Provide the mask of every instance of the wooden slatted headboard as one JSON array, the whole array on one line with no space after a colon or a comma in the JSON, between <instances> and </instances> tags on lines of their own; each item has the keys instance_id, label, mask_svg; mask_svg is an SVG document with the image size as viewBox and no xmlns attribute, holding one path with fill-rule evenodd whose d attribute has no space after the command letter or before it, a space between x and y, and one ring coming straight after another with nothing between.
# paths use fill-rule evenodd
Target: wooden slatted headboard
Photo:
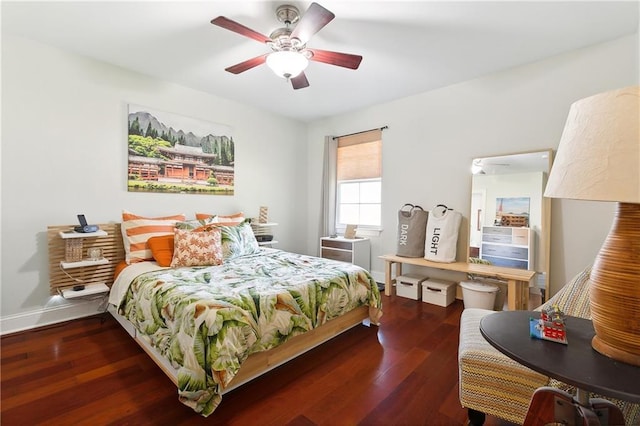
<instances>
[{"instance_id":1,"label":"wooden slatted headboard","mask_svg":"<svg viewBox=\"0 0 640 426\"><path fill-rule=\"evenodd\" d=\"M82 238L82 258L88 258L87 252L88 248L100 248L105 258L110 262L103 265L92 265L76 268L62 269L61 262L66 261L66 246L68 239L61 238L60 232L73 231L74 225L48 226L47 231L49 266L50 295L59 294L64 289L79 284L89 284L93 282L102 282L110 287L113 283L114 272L117 264L124 259L124 251L120 223L111 223L107 224L98 224L99 228L108 234L101 237ZM72 278L80 279L84 283L79 283Z\"/></svg>"}]
</instances>

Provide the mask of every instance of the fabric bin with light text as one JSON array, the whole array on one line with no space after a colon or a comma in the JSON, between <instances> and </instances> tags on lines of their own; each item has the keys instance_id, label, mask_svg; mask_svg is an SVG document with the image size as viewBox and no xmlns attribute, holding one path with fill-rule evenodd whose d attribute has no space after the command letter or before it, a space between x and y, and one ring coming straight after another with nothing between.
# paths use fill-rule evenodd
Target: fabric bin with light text
<instances>
[{"instance_id":1,"label":"fabric bin with light text","mask_svg":"<svg viewBox=\"0 0 640 426\"><path fill-rule=\"evenodd\" d=\"M450 281L434 279L428 279L422 282L422 302L429 303L444 307L449 306L455 300L456 288L456 283Z\"/></svg>"},{"instance_id":2,"label":"fabric bin with light text","mask_svg":"<svg viewBox=\"0 0 640 426\"><path fill-rule=\"evenodd\" d=\"M414 274L407 274L396 277L396 293L398 296L407 298L415 300L420 300L421 284L424 281L428 279L428 277Z\"/></svg>"}]
</instances>

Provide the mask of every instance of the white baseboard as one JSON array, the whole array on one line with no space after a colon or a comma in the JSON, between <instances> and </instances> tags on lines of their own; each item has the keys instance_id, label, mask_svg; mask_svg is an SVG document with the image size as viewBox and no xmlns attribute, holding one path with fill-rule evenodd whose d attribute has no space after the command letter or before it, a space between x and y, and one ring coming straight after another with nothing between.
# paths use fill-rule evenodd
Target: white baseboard
<instances>
[{"instance_id":1,"label":"white baseboard","mask_svg":"<svg viewBox=\"0 0 640 426\"><path fill-rule=\"evenodd\" d=\"M382 283L383 285L385 281L385 277L384 272L374 271L370 271L371 276L372 276L377 283Z\"/></svg>"},{"instance_id":2,"label":"white baseboard","mask_svg":"<svg viewBox=\"0 0 640 426\"><path fill-rule=\"evenodd\" d=\"M4 335L36 328L80 318L98 314L100 305L104 298L74 301L52 307L46 307L42 309L3 317L0 318L0 335Z\"/></svg>"}]
</instances>

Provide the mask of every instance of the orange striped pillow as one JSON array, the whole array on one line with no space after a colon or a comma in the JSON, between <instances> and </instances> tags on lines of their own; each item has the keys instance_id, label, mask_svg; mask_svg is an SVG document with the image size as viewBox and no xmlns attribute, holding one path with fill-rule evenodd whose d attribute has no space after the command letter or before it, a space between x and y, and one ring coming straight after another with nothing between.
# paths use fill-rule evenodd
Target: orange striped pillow
<instances>
[{"instance_id":1,"label":"orange striped pillow","mask_svg":"<svg viewBox=\"0 0 640 426\"><path fill-rule=\"evenodd\" d=\"M125 261L129 264L149 260L153 260L153 255L151 250L147 243L148 239L155 236L168 235L173 235L176 222L185 220L186 216L183 214L153 218L149 218L135 215L127 211L123 211L121 228L123 237L123 242L125 250Z\"/></svg>"},{"instance_id":2,"label":"orange striped pillow","mask_svg":"<svg viewBox=\"0 0 640 426\"><path fill-rule=\"evenodd\" d=\"M211 219L210 223L218 225L229 226L233 226L241 224L245 220L245 216L243 212L239 212L231 215L217 215L201 213L196 213L196 219L200 220L207 219Z\"/></svg>"}]
</instances>

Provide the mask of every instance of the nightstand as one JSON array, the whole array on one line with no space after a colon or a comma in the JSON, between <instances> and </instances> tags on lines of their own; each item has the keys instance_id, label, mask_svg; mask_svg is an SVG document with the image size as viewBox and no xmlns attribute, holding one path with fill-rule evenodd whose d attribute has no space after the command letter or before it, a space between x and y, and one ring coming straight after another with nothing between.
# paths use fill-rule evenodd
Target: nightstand
<instances>
[{"instance_id":1,"label":"nightstand","mask_svg":"<svg viewBox=\"0 0 640 426\"><path fill-rule=\"evenodd\" d=\"M83 257L84 252L83 243L85 239L108 237L107 232L99 229L98 231L89 233L80 233L72 231L60 231L59 235L65 242L65 260L59 262L61 270L92 267L109 264L109 260L104 257L93 259ZM109 291L109 287L103 282L87 282L83 284L84 289L80 290L74 290L71 288L64 288L60 289L60 293L64 298L68 299L86 296L101 293L105 293ZM68 277L73 279L71 275L64 273ZM85 280L80 279L82 283Z\"/></svg>"},{"instance_id":2,"label":"nightstand","mask_svg":"<svg viewBox=\"0 0 640 426\"><path fill-rule=\"evenodd\" d=\"M321 257L324 258L347 262L354 264L363 268L369 271L370 265L370 240L367 238L361 238L349 239L342 237L322 237L320 243L320 249Z\"/></svg>"},{"instance_id":3,"label":"nightstand","mask_svg":"<svg viewBox=\"0 0 640 426\"><path fill-rule=\"evenodd\" d=\"M73 231L74 225L47 226L49 269L49 286L51 295L61 295L68 299L89 296L94 296L100 293L107 293L113 282L116 265L124 259L124 250L120 224L98 224L99 231L91 233L78 233ZM73 287L84 284L85 289L74 291ZM96 252L102 256L95 256Z\"/></svg>"}]
</instances>

